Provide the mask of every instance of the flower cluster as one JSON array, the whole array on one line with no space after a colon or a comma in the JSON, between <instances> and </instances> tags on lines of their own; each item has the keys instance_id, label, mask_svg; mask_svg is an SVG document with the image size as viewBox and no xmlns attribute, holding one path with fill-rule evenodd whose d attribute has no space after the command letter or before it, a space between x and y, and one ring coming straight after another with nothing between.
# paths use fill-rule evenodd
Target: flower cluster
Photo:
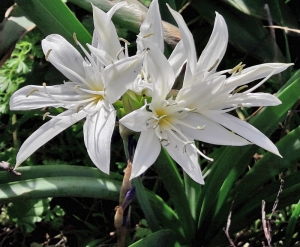
<instances>
[{"instance_id":1,"label":"flower cluster","mask_svg":"<svg viewBox=\"0 0 300 247\"><path fill-rule=\"evenodd\" d=\"M93 40L91 45L87 44L88 51L74 38L86 57L82 57L80 53L60 35L50 35L42 41L42 47L47 59L69 80L60 85L48 86L44 83L40 86L30 85L22 88L13 94L10 101L10 110L27 110L48 107L62 107L67 110L55 117L47 113L43 116L52 118L31 135L22 145L17 156L16 168L41 146L65 129L86 117L83 129L85 146L92 161L102 172L109 173L110 159L110 143L116 119L116 112L113 105L128 90L137 94L147 91L148 99L142 107L129 113L120 120L120 124L136 132L141 132L134 157L131 178L137 177L155 162L163 146L188 175L197 182L203 184L204 182L198 161L198 154L209 160L212 160L200 151L195 144L194 140L220 145L231 145L238 146L255 144L279 156L279 152L274 144L258 130L246 122L227 113L239 107L266 106L273 106L281 103L275 96L264 93L251 93L273 75L286 69L291 64L268 63L243 69L245 65L239 64L232 69L217 71L218 66L222 59L228 43L228 33L225 21L221 15L217 13L212 34L206 47L197 62L196 51L192 35L182 17L179 13L169 8L179 27L182 39L175 48L169 59L164 56L163 29L157 0L153 0L136 40L137 46L136 56L129 56L127 48L128 42L118 37L116 30L110 18L116 10L127 4L123 2L117 3L107 14L93 6L94 26ZM175 96L169 96L177 75L186 63L186 68L182 87ZM257 79L262 79L256 86L244 91L245 85ZM125 43L123 48L119 42Z\"/></svg>"}]
</instances>

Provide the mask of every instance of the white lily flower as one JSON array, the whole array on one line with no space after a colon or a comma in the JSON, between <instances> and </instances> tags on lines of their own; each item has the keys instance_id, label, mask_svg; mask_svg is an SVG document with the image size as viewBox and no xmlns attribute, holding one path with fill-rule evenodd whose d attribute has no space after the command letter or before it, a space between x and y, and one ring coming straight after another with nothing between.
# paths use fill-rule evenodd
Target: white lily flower
<instances>
[{"instance_id":1,"label":"white lily flower","mask_svg":"<svg viewBox=\"0 0 300 247\"><path fill-rule=\"evenodd\" d=\"M124 57L119 60L112 61L107 64L102 63L112 54L116 53L118 49L117 45L110 47L109 56L103 57L100 61L99 56L91 55L78 43L84 51L87 57L84 59L76 49L62 37L54 34L46 37L42 42L42 47L47 59L63 74L71 81L61 85L47 86L44 82L43 86L28 85L22 88L13 94L10 100L10 110L27 110L41 108L48 106L57 107L62 107L68 110L56 116L51 116L46 113L44 117L48 116L53 118L31 135L23 144L20 149L17 156L16 167L18 166L40 147L62 131L80 120L86 117L84 128L84 140L89 156L96 166L105 173L109 173L110 155L110 144L111 138L115 124L116 113L112 104L120 98L124 94L127 89L129 84L134 80L140 71L142 61L142 56ZM114 37L114 40L106 40L113 44L117 44L118 38L111 34L110 25L101 37L105 41L105 35L109 37ZM94 13L94 18L101 23L101 18Z\"/></svg>"},{"instance_id":2,"label":"white lily flower","mask_svg":"<svg viewBox=\"0 0 300 247\"><path fill-rule=\"evenodd\" d=\"M147 47L144 46L144 39L149 43L150 42L158 49L162 52L164 52L164 44L163 27L158 2L158 0L153 0L150 5L148 10L147 15L140 28L140 32L137 36L137 41L136 39L137 47L137 54L142 53ZM146 64L144 64L140 75L136 78L135 82L131 85L129 89L139 95L144 94L148 96L152 96L153 86L150 78L149 78ZM181 40L176 46L174 50L170 56L168 60L176 76L178 76L183 66L186 61L186 53Z\"/></svg>"},{"instance_id":3,"label":"white lily flower","mask_svg":"<svg viewBox=\"0 0 300 247\"><path fill-rule=\"evenodd\" d=\"M248 141L236 135L220 125L198 114L193 112L193 109L177 104L174 100L166 98L173 85L175 79L175 75L173 70L169 63L161 52L155 49L153 45L144 41L150 50L148 52L146 56L147 67L153 83L153 94L151 103L127 115L120 120L121 124L134 131L141 132L138 142L133 161L132 173L131 178L138 176L145 171L148 167L152 165L158 156L161 149L161 143L171 156L184 170L189 176L197 182L203 184L204 182L198 162L198 157L197 153L210 160L211 159L198 150L194 143L194 139L216 144L227 145L245 145L250 144ZM204 128L205 124L209 127Z\"/></svg>"},{"instance_id":4,"label":"white lily flower","mask_svg":"<svg viewBox=\"0 0 300 247\"><path fill-rule=\"evenodd\" d=\"M150 43L144 42L149 49L146 59L147 67L153 86L153 94L151 103L123 117L120 121L123 125L132 130L141 133L133 161L132 178L138 176L154 163L159 154L162 144L173 158L193 180L203 185L204 182L197 159L197 153L209 160L212 160L197 149L193 140L197 140L218 145L228 145L239 146L255 144L275 154L280 156L277 148L264 134L249 124L227 113L231 110L238 107L265 106L277 105L281 103L275 96L268 94L251 92L264 82L271 76L284 70L292 64L265 64L242 70L242 64L232 70L216 72L216 68L224 54L228 40L228 36L226 24L222 16L217 14L214 30L208 44L197 63L193 38L179 13L171 11L179 26L182 37L182 45L186 51L187 65L183 88L179 92L175 99L166 99L167 95L171 89L175 78L174 72L169 63L160 52ZM261 78L265 78L250 90L240 93L240 87L252 81ZM233 75L227 79L224 72L229 72Z\"/></svg>"},{"instance_id":5,"label":"white lily flower","mask_svg":"<svg viewBox=\"0 0 300 247\"><path fill-rule=\"evenodd\" d=\"M264 93L250 93L261 85L273 75L281 72L293 64L273 63L267 63L243 69L245 65L241 63L234 68L223 71L215 72L225 53L228 41L228 32L226 23L223 17L217 13L212 34L198 61L196 59L196 51L192 35L182 17L179 13L173 10L168 6L171 13L178 24L182 37L183 44L187 54L187 63L185 76L182 90L177 94L176 103L193 109L202 117L219 124L230 130L251 142L279 156L279 152L275 145L263 134L258 130L246 122L227 113L239 107L266 106L274 106L282 103L277 97ZM257 85L246 91L240 92L245 88L247 83L263 78ZM225 73L232 74L226 79Z\"/></svg>"}]
</instances>

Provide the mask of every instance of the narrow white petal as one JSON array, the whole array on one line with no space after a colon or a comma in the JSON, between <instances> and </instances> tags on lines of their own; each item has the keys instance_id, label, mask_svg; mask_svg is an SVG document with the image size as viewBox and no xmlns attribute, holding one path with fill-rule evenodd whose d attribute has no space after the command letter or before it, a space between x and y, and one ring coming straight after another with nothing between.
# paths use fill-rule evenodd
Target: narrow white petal
<instances>
[{"instance_id":1,"label":"narrow white petal","mask_svg":"<svg viewBox=\"0 0 300 247\"><path fill-rule=\"evenodd\" d=\"M212 110L219 110L227 108L243 106L241 107L250 107L271 106L275 106L281 104L281 102L276 96L266 93L236 93L236 94L228 96L228 97L223 99L219 99L215 102L211 102L209 105L209 109Z\"/></svg>"},{"instance_id":2,"label":"narrow white petal","mask_svg":"<svg viewBox=\"0 0 300 247\"><path fill-rule=\"evenodd\" d=\"M181 119L181 121L191 126L195 127L199 126L200 129L192 129L183 125L179 125L183 132L189 136L191 136L195 139L200 141L217 145L226 145L241 146L250 144L248 141L241 137L228 130L219 124L213 121L201 114L197 113L189 113L187 117Z\"/></svg>"},{"instance_id":3,"label":"narrow white petal","mask_svg":"<svg viewBox=\"0 0 300 247\"><path fill-rule=\"evenodd\" d=\"M72 81L81 81L80 78L84 77L84 71L82 67L83 59L80 53L66 40L61 36L57 34L51 34L42 40L42 48L45 55L47 55L47 59L65 76ZM73 70L73 73L69 72Z\"/></svg>"},{"instance_id":4,"label":"narrow white petal","mask_svg":"<svg viewBox=\"0 0 300 247\"><path fill-rule=\"evenodd\" d=\"M168 135L168 137L169 145L166 145L165 148L173 159L177 162L190 177L197 182L201 184L204 184L204 182L202 174L199 163L198 162L198 156L196 150L193 148L188 144L184 146L184 144L175 138L171 135Z\"/></svg>"},{"instance_id":5,"label":"narrow white petal","mask_svg":"<svg viewBox=\"0 0 300 247\"><path fill-rule=\"evenodd\" d=\"M168 3L167 5L169 9L169 10L177 23L178 26L180 30L181 36L185 50L186 50L187 56L189 62L188 65L190 68L192 74L194 74L196 70L196 66L197 60L196 51L193 37L184 20L180 14L169 7Z\"/></svg>"},{"instance_id":6,"label":"narrow white petal","mask_svg":"<svg viewBox=\"0 0 300 247\"><path fill-rule=\"evenodd\" d=\"M161 149L161 145L158 138L153 130L148 130L150 131L142 131L138 141L132 165L132 170L130 179L131 179L140 175L144 172L154 163L157 158L159 154Z\"/></svg>"},{"instance_id":7,"label":"narrow white petal","mask_svg":"<svg viewBox=\"0 0 300 247\"><path fill-rule=\"evenodd\" d=\"M100 61L103 65L107 66L116 58L111 57L111 55L107 52L103 50L96 48L88 44L87 45L87 46L93 55L95 55Z\"/></svg>"},{"instance_id":8,"label":"narrow white petal","mask_svg":"<svg viewBox=\"0 0 300 247\"><path fill-rule=\"evenodd\" d=\"M233 131L237 134L243 137L253 143L263 148L264 149L269 151L281 157L277 148L268 137L267 137L261 132L250 124L231 115L226 113L220 114L215 114L208 111L204 113L207 117L208 117L214 121L215 121L227 128Z\"/></svg>"},{"instance_id":9,"label":"narrow white petal","mask_svg":"<svg viewBox=\"0 0 300 247\"><path fill-rule=\"evenodd\" d=\"M107 52L112 57L116 59L117 54L121 50L121 46L119 40L115 27L111 20L111 16L110 16L98 8L93 5L92 4L93 9L93 13L95 30L97 33L98 41L96 49L97 48L98 48ZM120 58L124 58L124 54L121 52L119 56ZM113 7L114 12L118 7L122 7L118 5L118 6ZM111 14L113 13L112 11Z\"/></svg>"},{"instance_id":10,"label":"narrow white petal","mask_svg":"<svg viewBox=\"0 0 300 247\"><path fill-rule=\"evenodd\" d=\"M142 63L142 55L137 55L131 57L122 59L106 67L103 72L103 76L105 84L106 89L105 94L108 99L110 103L113 103L121 97L125 93L129 86L136 78L139 74L141 69Z\"/></svg>"},{"instance_id":11,"label":"narrow white petal","mask_svg":"<svg viewBox=\"0 0 300 247\"><path fill-rule=\"evenodd\" d=\"M206 71L212 68L210 73L214 73L216 70L223 57L227 47L228 39L228 32L226 23L224 19L221 15L216 12L216 16L213 31L209 40L198 61L197 66L197 71L201 71L205 70ZM213 64L214 66L212 69Z\"/></svg>"},{"instance_id":12,"label":"narrow white petal","mask_svg":"<svg viewBox=\"0 0 300 247\"><path fill-rule=\"evenodd\" d=\"M56 107L63 107L66 105L51 98L47 95L43 86L28 85L20 89L13 94L10 99L10 110L25 110L36 109L45 107L49 106ZM57 99L67 101L73 101L86 99L85 95L80 95L74 92L74 89L70 89L70 88L64 85L56 85L54 86L46 86L47 90L50 95Z\"/></svg>"},{"instance_id":13,"label":"narrow white petal","mask_svg":"<svg viewBox=\"0 0 300 247\"><path fill-rule=\"evenodd\" d=\"M240 75L236 74L228 78L227 79L225 85L220 91L220 93L228 93L235 89L235 88L249 83L258 79L265 78L265 77L279 73L283 71L293 64L273 63L264 63L266 64L262 64L243 69ZM253 90L252 88L248 90L245 92L249 92Z\"/></svg>"},{"instance_id":14,"label":"narrow white petal","mask_svg":"<svg viewBox=\"0 0 300 247\"><path fill-rule=\"evenodd\" d=\"M163 52L164 50L163 28L162 23L161 17L158 4L158 0L153 0L150 5L149 8L147 15L140 28L140 32L138 36L137 43L137 47L140 53L144 50L143 43L140 42L140 39L146 38L149 42L153 43L159 50Z\"/></svg>"},{"instance_id":15,"label":"narrow white petal","mask_svg":"<svg viewBox=\"0 0 300 247\"><path fill-rule=\"evenodd\" d=\"M86 113L82 111L75 114L73 110L68 110L53 118L49 121L43 125L37 130L24 142L19 151L16 158L16 167L17 167L39 148L58 134L67 128L85 117Z\"/></svg>"},{"instance_id":16,"label":"narrow white petal","mask_svg":"<svg viewBox=\"0 0 300 247\"><path fill-rule=\"evenodd\" d=\"M152 116L152 112L148 112L146 109L147 105L145 105L139 109L132 112L128 114L118 121L126 127L132 130L137 132L146 131L147 129L147 122Z\"/></svg>"},{"instance_id":17,"label":"narrow white petal","mask_svg":"<svg viewBox=\"0 0 300 247\"><path fill-rule=\"evenodd\" d=\"M173 85L175 80L175 76L173 70L168 61L162 52L156 48L153 44L145 40L143 40L145 47L149 48L146 55L146 59L147 69L152 81L153 85L153 97L152 102L164 100L167 95L171 89Z\"/></svg>"},{"instance_id":18,"label":"narrow white petal","mask_svg":"<svg viewBox=\"0 0 300 247\"><path fill-rule=\"evenodd\" d=\"M90 157L93 162L99 169L105 173L109 174L110 162L110 155L111 139L113 132L115 124L115 120L116 114L114 110L110 111L104 107L100 107L99 111L94 114L90 116L87 116L86 121L84 125L84 139L87 150Z\"/></svg>"},{"instance_id":19,"label":"narrow white petal","mask_svg":"<svg viewBox=\"0 0 300 247\"><path fill-rule=\"evenodd\" d=\"M180 40L173 51L168 59L169 62L175 74L175 77L177 77L181 71L183 66L186 62L187 57L186 56L186 52L184 48L182 40Z\"/></svg>"}]
</instances>

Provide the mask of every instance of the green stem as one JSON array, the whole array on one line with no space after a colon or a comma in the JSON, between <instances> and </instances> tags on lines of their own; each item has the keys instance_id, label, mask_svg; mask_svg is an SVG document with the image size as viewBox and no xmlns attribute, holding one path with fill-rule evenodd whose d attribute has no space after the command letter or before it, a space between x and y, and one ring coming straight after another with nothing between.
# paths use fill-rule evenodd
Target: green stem
<instances>
[{"instance_id":1,"label":"green stem","mask_svg":"<svg viewBox=\"0 0 300 247\"><path fill-rule=\"evenodd\" d=\"M185 244L191 244L195 236L194 237L196 223L192 216L192 213L190 209L190 205L187 197L185 193L185 190L183 182L175 164L165 149L162 149L161 153L154 165L155 169L158 173L160 178L163 182L165 187L169 194L171 202L173 203L175 210L177 214L185 235Z\"/></svg>"}]
</instances>

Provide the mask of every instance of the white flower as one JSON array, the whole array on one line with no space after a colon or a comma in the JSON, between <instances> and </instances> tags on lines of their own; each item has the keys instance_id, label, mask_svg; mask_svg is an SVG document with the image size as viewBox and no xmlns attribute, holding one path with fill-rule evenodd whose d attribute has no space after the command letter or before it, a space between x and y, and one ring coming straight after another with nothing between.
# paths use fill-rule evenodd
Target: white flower
<instances>
[{"instance_id":1,"label":"white flower","mask_svg":"<svg viewBox=\"0 0 300 247\"><path fill-rule=\"evenodd\" d=\"M273 95L260 93L250 93L254 88L242 93L233 91L238 87L257 79L266 77L258 86L274 74L283 71L291 64L265 64L242 70L241 65L231 71L214 72L225 52L228 37L226 24L223 18L217 14L214 30L208 44L197 63L193 38L182 18L177 12L170 10L179 26L182 37L182 44L186 52L187 66L183 87L175 99L165 99L172 87L175 79L174 71L170 64L159 50L149 42L143 40L144 46L149 48L146 58L147 67L153 86L152 102L124 117L119 121L126 127L137 132L141 132L134 158L131 178L138 176L154 163L160 152L162 144L173 158L193 180L203 185L204 182L198 162L198 157L197 153L211 161L211 159L203 154L194 144L194 140L220 145L229 145L240 146L254 143L280 156L276 147L266 136L249 124L227 113L229 111L238 107L277 105L281 102ZM224 72L232 72L232 77L226 78Z\"/></svg>"},{"instance_id":2,"label":"white flower","mask_svg":"<svg viewBox=\"0 0 300 247\"><path fill-rule=\"evenodd\" d=\"M178 94L176 98L176 104L191 108L194 108L201 118L205 118L208 122L203 122L207 128L212 121L230 130L251 142L275 154L280 156L279 152L275 145L263 134L258 130L246 122L227 113L239 107L268 106L274 106L282 103L277 97L264 93L251 93L273 75L281 72L293 64L273 63L269 63L258 65L243 69L245 65L241 63L234 68L223 71L216 72L217 67L221 61L225 53L228 41L228 32L226 23L223 17L217 13L213 31L208 43L197 62L193 37L180 14L169 7L170 10L179 27L182 37L183 44L187 54L187 62L185 78L183 84L183 88ZM246 87L245 84L263 78L265 78L255 86L248 90L241 92ZM201 136L197 136L196 139L204 141ZM232 74L226 79L225 73ZM187 133L191 133L191 130L186 129ZM206 142L213 143L211 140Z\"/></svg>"},{"instance_id":3,"label":"white flower","mask_svg":"<svg viewBox=\"0 0 300 247\"><path fill-rule=\"evenodd\" d=\"M137 47L137 54L141 53L148 48L144 46L144 40L146 40L154 45L154 47L164 53L164 43L163 28L162 21L159 9L158 0L153 0L150 5L145 19L141 25L139 34L137 36L137 41L136 39ZM148 96L152 96L152 82L147 70L147 66L148 65L144 64L140 75L136 78L135 82L131 85L129 89L137 94L144 94ZM168 60L173 70L177 76L180 72L186 60L186 55L182 41L180 41L170 56Z\"/></svg>"},{"instance_id":4,"label":"white flower","mask_svg":"<svg viewBox=\"0 0 300 247\"><path fill-rule=\"evenodd\" d=\"M108 15L94 7L95 26L97 30L97 23L104 23L106 30L100 35L98 29L97 38L93 40L101 39L103 43L101 48L109 50L99 50L99 53L105 54L105 56L90 54L78 43L84 51L87 57L84 59L77 50L62 37L58 35L50 35L42 41L42 47L47 59L63 74L70 80L61 85L49 86L38 86L30 85L22 88L13 94L10 101L10 110L28 110L50 106L55 107L62 107L68 110L56 116L50 116L47 112L44 116L49 116L53 118L43 125L28 138L23 144L18 152L16 166L17 167L41 146L47 142L59 133L73 124L86 117L84 128L84 141L90 157L96 166L105 173L109 173L110 153L110 143L115 123L115 111L112 103L119 99L127 89L129 84L135 79L141 68L141 56L125 57L118 40L115 29L109 24L112 12ZM117 9L116 5L113 10ZM115 59L111 59L114 55Z\"/></svg>"}]
</instances>

